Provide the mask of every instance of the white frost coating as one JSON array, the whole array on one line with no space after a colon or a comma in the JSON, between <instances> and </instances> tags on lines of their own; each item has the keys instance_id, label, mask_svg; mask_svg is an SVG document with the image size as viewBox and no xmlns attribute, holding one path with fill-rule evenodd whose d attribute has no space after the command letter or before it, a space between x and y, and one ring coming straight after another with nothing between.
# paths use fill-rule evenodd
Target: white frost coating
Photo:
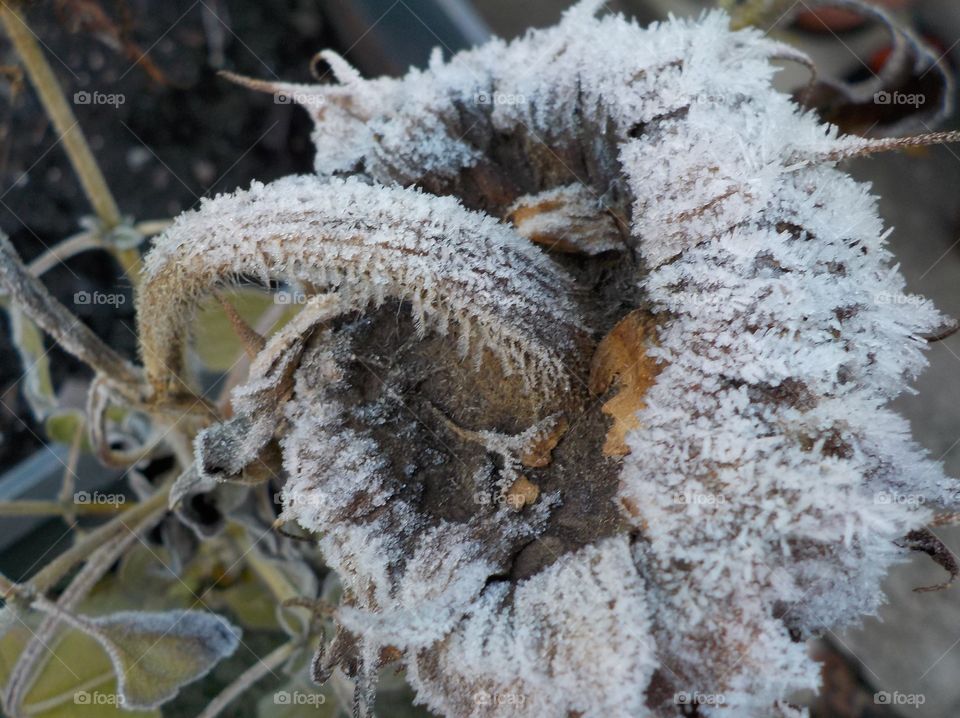
<instances>
[{"instance_id":1,"label":"white frost coating","mask_svg":"<svg viewBox=\"0 0 960 718\"><path fill-rule=\"evenodd\" d=\"M701 706L703 714L770 715L792 691L818 686L818 668L789 634L788 626L802 635L849 623L881 602L880 579L902 553L892 541L927 521L930 510L883 500L883 496L919 495L933 507L953 499L941 471L910 442L905 423L884 407L924 366L920 336L943 322L929 302L903 301L904 282L891 263L874 197L840 171L806 162L858 144L817 121L771 87L771 58L783 49L752 31L730 33L722 14L641 29L619 17L593 18L582 4L557 27L532 33L512 44L495 42L403 78L349 86L349 98L363 109L363 138L336 115L317 114L317 169L322 175L359 167L376 179L409 182L429 173L453 172L471 157L467 140L435 130L437 97L470 106L470 92L524 99L495 105L490 118L500 132L528 129L546 141L577 132L575 107L612 121L627 185L634 199L632 230L651 272L643 284L656 309L670 314L652 351L666 366L646 398L642 428L632 434L620 493L640 512L631 518L650 542L637 555L652 594L655 639L662 659L680 681L677 690L725 696L724 710ZM450 638L444 671L483 674L494 662L468 630L476 624L518 641L489 590L476 614ZM491 691L505 690L531 673L507 648L497 658L513 669L491 682ZM560 681L529 691L547 701L530 715L561 715ZM421 695L432 708L445 709L452 689L420 684ZM358 153L346 161L341 151L348 144ZM329 96L346 96L344 88L332 88ZM418 99L431 96L423 115Z\"/></svg>"},{"instance_id":2,"label":"white frost coating","mask_svg":"<svg viewBox=\"0 0 960 718\"><path fill-rule=\"evenodd\" d=\"M658 664L649 630L649 611L626 537L621 535L568 555L516 587L511 606L507 600L508 584L493 584L474 605L469 616L439 648L439 657L420 655L409 664L409 679L431 709L453 716L516 716L520 717L565 716L574 711L586 718L634 718L647 715L642 691ZM425 673L423 663L440 662L439 678ZM465 693L455 688L459 683L473 688Z\"/></svg>"},{"instance_id":3,"label":"white frost coating","mask_svg":"<svg viewBox=\"0 0 960 718\"><path fill-rule=\"evenodd\" d=\"M423 280L430 268L411 261L398 280L394 255L379 256L352 232L395 242L406 218L418 217L417 231L398 236L413 251L428 247L453 284L454 303L438 311L439 295L420 300L443 321L467 315L485 329L488 347L520 340L500 327L506 319L549 357L552 325L570 323L570 305L548 288L563 277L501 225L448 200L385 185L410 185L428 177L453 178L484 156L448 117L472 117L502 133L559 144L606 126L632 203L632 237L649 273L637 279L663 320L651 352L663 365L628 442L619 492L635 537L616 536L567 555L522 583L493 580L508 559L473 536L474 523L429 522L398 496L373 438L346 426L343 406L308 379L325 360L307 356L285 415L293 428L284 438L284 515L323 535L322 547L353 598L341 619L365 638L364 655L379 645L400 646L419 699L434 710L457 716L676 716L670 690L724 698L698 707L704 716L799 715L784 702L795 690L818 687L818 667L797 639L852 623L880 604L882 576L904 553L893 541L928 521L933 510L955 505L956 488L910 439L906 423L885 406L924 368L922 335L939 328L943 319L927 301L904 299L904 281L893 265L874 197L825 159L863 145L803 112L770 85L782 47L752 30L732 33L722 13L641 28L619 16L593 17L598 1L569 10L561 24L510 43L497 41L397 79L364 80L337 64L344 86L284 87L315 117L318 179L293 178L217 200L177 223L147 262L148 277L213 256L239 274L283 267L282 275L350 286L364 303L435 282ZM362 278L328 262L331 250L353 267L381 261L380 269ZM486 280L508 283L516 304L501 308ZM245 230L270 215L270 242ZM302 231L304 222L316 224L330 244ZM645 693L656 669L659 692ZM337 177L357 173L375 185ZM503 533L536 530L511 524ZM464 260L475 276L463 283Z\"/></svg>"},{"instance_id":4,"label":"white frost coating","mask_svg":"<svg viewBox=\"0 0 960 718\"><path fill-rule=\"evenodd\" d=\"M330 366L337 349L323 348L307 356L296 379L295 398L286 405L287 418L292 427L283 439L284 467L289 476L283 495L283 517L296 520L307 529L324 536L320 544L329 565L337 571L353 597L352 604L342 607L338 617L342 624L374 646L390 645L412 649L432 644L451 632L483 589L488 578L503 569L502 546L478 540L473 523L430 522L396 494L374 439L344 426L345 411L329 391L337 389ZM527 535L547 517L535 514L525 523L506 510L499 515L503 538Z\"/></svg>"},{"instance_id":5,"label":"white frost coating","mask_svg":"<svg viewBox=\"0 0 960 718\"><path fill-rule=\"evenodd\" d=\"M563 354L574 348L574 338L581 332L578 311L568 297L572 282L556 265L507 226L484 214L468 211L454 198L433 196L411 189L370 185L355 179L322 181L312 176L287 177L267 185L254 182L251 189L205 201L198 211L182 214L163 235L147 258L140 306L167 306L170 310L140 323L148 374L163 374L176 366L180 338L185 334L193 307L212 286L247 274L268 283L271 279L311 283L315 287L334 289L344 311L382 303L387 298L409 300L419 330L434 329L442 334L455 333L465 354L470 345L495 351L508 370L522 370L525 377L546 377L557 386L567 383Z\"/></svg>"}]
</instances>

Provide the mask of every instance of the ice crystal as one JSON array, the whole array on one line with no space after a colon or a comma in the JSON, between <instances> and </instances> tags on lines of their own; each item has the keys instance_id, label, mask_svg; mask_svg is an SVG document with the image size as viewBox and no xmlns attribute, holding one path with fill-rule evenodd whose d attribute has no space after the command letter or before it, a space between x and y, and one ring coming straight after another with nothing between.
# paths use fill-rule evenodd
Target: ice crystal
<instances>
[{"instance_id":1,"label":"ice crystal","mask_svg":"<svg viewBox=\"0 0 960 718\"><path fill-rule=\"evenodd\" d=\"M206 201L198 211L181 215L148 258L144 274L149 279L140 302L146 306L165 306L170 309L141 323L145 365L153 380L179 365L180 341L199 298L216 286L246 276L268 283L272 280L307 283L318 289L335 289L342 310L380 304L387 298L408 299L420 330L456 331L464 353L472 341L499 354L508 369L522 368L562 384L567 381L562 351L570 351L581 326L577 311L564 292L571 282L553 263L492 218L465 210L455 199L430 196L414 190L366 184L356 179L321 181L313 176L287 177L267 185L256 183L248 190Z\"/></svg>"}]
</instances>

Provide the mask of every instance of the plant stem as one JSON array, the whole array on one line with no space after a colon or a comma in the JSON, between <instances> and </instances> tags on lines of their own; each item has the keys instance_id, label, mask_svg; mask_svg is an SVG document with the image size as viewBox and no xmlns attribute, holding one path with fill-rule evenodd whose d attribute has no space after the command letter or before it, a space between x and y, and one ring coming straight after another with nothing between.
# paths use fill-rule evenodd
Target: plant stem
<instances>
[{"instance_id":1,"label":"plant stem","mask_svg":"<svg viewBox=\"0 0 960 718\"><path fill-rule=\"evenodd\" d=\"M94 232L82 232L57 243L27 265L32 275L38 277L77 254L89 250L100 249L104 246Z\"/></svg>"},{"instance_id":2,"label":"plant stem","mask_svg":"<svg viewBox=\"0 0 960 718\"><path fill-rule=\"evenodd\" d=\"M31 500L20 500L16 501L0 501L0 516L61 516L71 513L83 515L110 515L130 510L132 507L122 504L87 504L65 505L55 501Z\"/></svg>"},{"instance_id":3,"label":"plant stem","mask_svg":"<svg viewBox=\"0 0 960 718\"><path fill-rule=\"evenodd\" d=\"M18 54L46 112L57 132L84 191L96 213L107 232L121 223L120 211L73 112L66 100L59 84L36 39L13 0L0 3L0 21ZM134 248L112 250L131 282L136 283L139 272L139 252Z\"/></svg>"},{"instance_id":4,"label":"plant stem","mask_svg":"<svg viewBox=\"0 0 960 718\"><path fill-rule=\"evenodd\" d=\"M117 382L133 395L142 384L139 370L108 346L48 292L45 286L27 270L7 238L0 234L0 284L25 314L51 336L62 348L93 368L97 372Z\"/></svg>"},{"instance_id":5,"label":"plant stem","mask_svg":"<svg viewBox=\"0 0 960 718\"><path fill-rule=\"evenodd\" d=\"M197 718L216 718L232 701L245 692L248 688L284 663L300 646L299 641L293 640L280 646L251 666L235 680L221 691L207 706Z\"/></svg>"},{"instance_id":6,"label":"plant stem","mask_svg":"<svg viewBox=\"0 0 960 718\"><path fill-rule=\"evenodd\" d=\"M153 495L115 517L107 523L93 531L39 570L26 584L40 594L45 593L79 562L86 560L95 549L116 535L125 531L132 530L144 519L153 515L166 512L171 483L167 483Z\"/></svg>"}]
</instances>

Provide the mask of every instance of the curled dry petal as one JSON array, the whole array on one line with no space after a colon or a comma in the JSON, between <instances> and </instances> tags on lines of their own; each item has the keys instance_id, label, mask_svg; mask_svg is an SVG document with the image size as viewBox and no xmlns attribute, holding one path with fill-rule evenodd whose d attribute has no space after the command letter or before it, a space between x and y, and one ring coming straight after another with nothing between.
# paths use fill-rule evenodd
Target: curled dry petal
<instances>
[{"instance_id":1,"label":"curled dry petal","mask_svg":"<svg viewBox=\"0 0 960 718\"><path fill-rule=\"evenodd\" d=\"M147 260L144 283L138 298L141 348L149 380L160 395L176 390L183 369L182 354L192 312L200 300L217 287L245 276L262 282L283 281L307 284L316 291L335 290L342 311L380 305L388 298L408 300L421 332L429 326L443 334L455 331L464 354L470 347L493 350L509 368L560 386L566 382L565 354L573 350L582 332L577 310L569 297L571 282L561 270L507 228L491 218L465 210L454 198L432 197L416 190L382 187L353 180L323 180L307 176L287 178L205 202L198 211L180 216L161 238Z\"/></svg>"}]
</instances>

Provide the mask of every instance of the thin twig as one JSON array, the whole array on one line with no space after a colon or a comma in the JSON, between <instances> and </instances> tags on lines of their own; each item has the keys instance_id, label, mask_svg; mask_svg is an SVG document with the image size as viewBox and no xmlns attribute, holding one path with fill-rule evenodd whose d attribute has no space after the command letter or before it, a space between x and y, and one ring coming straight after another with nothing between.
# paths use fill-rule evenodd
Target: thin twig
<instances>
[{"instance_id":1,"label":"thin twig","mask_svg":"<svg viewBox=\"0 0 960 718\"><path fill-rule=\"evenodd\" d=\"M130 510L131 506L119 503L87 504L68 504L56 501L36 500L19 500L15 501L0 501L0 516L6 517L11 516L21 517L26 516L66 516L70 514L87 515L113 515Z\"/></svg>"},{"instance_id":2,"label":"thin twig","mask_svg":"<svg viewBox=\"0 0 960 718\"><path fill-rule=\"evenodd\" d=\"M166 514L171 482L168 482L153 495L125 511L104 525L97 528L43 567L27 582L27 586L39 593L44 593L53 586L77 564L87 559L92 551L116 535L130 530L141 521L149 517Z\"/></svg>"},{"instance_id":3,"label":"thin twig","mask_svg":"<svg viewBox=\"0 0 960 718\"><path fill-rule=\"evenodd\" d=\"M141 382L141 375L138 369L108 346L56 299L52 296L42 283L28 271L5 235L0 234L0 284L28 317L49 334L64 349L100 373L123 385L131 395L136 395Z\"/></svg>"},{"instance_id":4,"label":"thin twig","mask_svg":"<svg viewBox=\"0 0 960 718\"><path fill-rule=\"evenodd\" d=\"M241 695L251 686L269 674L284 663L300 646L300 641L292 640L280 646L251 666L220 692L196 718L214 718L222 713L225 708L234 700Z\"/></svg>"},{"instance_id":5,"label":"thin twig","mask_svg":"<svg viewBox=\"0 0 960 718\"><path fill-rule=\"evenodd\" d=\"M91 250L103 248L103 244L94 232L81 232L57 243L27 265L30 272L34 277L39 277L59 264L80 253Z\"/></svg>"},{"instance_id":6,"label":"thin twig","mask_svg":"<svg viewBox=\"0 0 960 718\"><path fill-rule=\"evenodd\" d=\"M35 37L15 3L11 1L0 3L0 21L18 54L46 112L61 139L67 155L96 214L105 228L109 231L121 223L120 211L72 110L66 100L60 86ZM139 252L134 248L118 249L113 252L130 280L135 283L139 273Z\"/></svg>"}]
</instances>

